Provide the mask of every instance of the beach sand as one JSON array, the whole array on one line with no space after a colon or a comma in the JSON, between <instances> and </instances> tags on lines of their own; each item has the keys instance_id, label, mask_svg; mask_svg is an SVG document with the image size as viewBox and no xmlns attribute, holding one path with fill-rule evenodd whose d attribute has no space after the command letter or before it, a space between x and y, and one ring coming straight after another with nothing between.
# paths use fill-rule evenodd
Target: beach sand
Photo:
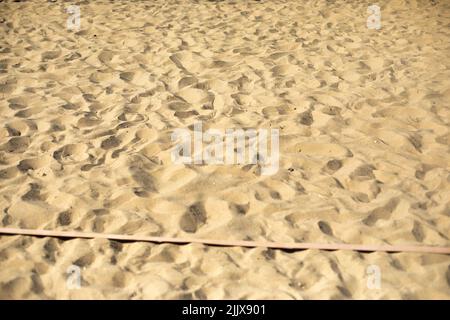
<instances>
[{"instance_id":1,"label":"beach sand","mask_svg":"<svg viewBox=\"0 0 450 320\"><path fill-rule=\"evenodd\" d=\"M82 1L78 2L2 1L0 10L0 226L178 237L299 242L378 244L408 244L450 246L450 6L447 1L379 1L382 29L372 31L366 27L368 1L163 1ZM0 236L0 298L241 299L379 299L450 299L450 256L437 254L332 252L313 250L290 252L278 250L139 243L121 243L113 241ZM174 165L170 155L175 146L170 134L177 128L190 128L201 120L205 129L248 128L280 129L280 162L277 174L263 176L259 165ZM67 30L67 7L74 4L80 7L81 30ZM68 289L66 271L72 264L81 267L81 289ZM369 288L367 270L374 265L381 271L381 287Z\"/></svg>"}]
</instances>

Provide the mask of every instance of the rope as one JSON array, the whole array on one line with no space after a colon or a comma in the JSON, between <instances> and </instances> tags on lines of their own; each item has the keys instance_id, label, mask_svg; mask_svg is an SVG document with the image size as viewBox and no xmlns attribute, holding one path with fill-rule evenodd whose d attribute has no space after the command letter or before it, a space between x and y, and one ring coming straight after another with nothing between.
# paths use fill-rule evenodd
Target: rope
<instances>
[{"instance_id":1,"label":"rope","mask_svg":"<svg viewBox=\"0 0 450 320\"><path fill-rule=\"evenodd\" d=\"M75 238L92 239L99 238L112 240L141 242L164 243L181 244L196 243L206 245L229 247L243 247L254 248L259 247L266 248L292 250L304 250L308 249L329 250L344 250L368 252L408 252L423 253L450 254L450 247L437 246L405 245L371 245L357 244L335 243L297 243L254 241L228 240L185 238L161 237L139 235L110 234L102 233L73 231L62 231L35 229L9 228L0 228L0 234L64 238Z\"/></svg>"}]
</instances>

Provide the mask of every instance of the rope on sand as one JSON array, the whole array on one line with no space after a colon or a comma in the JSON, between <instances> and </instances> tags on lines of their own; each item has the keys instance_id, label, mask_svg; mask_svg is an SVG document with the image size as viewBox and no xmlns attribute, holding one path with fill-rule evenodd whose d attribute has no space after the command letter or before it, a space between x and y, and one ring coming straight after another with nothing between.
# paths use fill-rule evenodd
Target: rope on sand
<instances>
[{"instance_id":1,"label":"rope on sand","mask_svg":"<svg viewBox=\"0 0 450 320\"><path fill-rule=\"evenodd\" d=\"M89 232L71 231L62 231L35 229L9 228L0 228L0 234L46 237L69 238L77 238L92 239L99 238L112 240L142 242L163 243L181 244L196 243L207 245L229 247L243 247L254 248L258 247L289 250L304 250L308 249L329 250L345 250L367 252L406 252L425 253L450 254L450 247L434 246L406 245L371 245L357 244L335 243L298 243L251 241L229 240L207 239L185 238L161 237L138 235L110 234Z\"/></svg>"}]
</instances>

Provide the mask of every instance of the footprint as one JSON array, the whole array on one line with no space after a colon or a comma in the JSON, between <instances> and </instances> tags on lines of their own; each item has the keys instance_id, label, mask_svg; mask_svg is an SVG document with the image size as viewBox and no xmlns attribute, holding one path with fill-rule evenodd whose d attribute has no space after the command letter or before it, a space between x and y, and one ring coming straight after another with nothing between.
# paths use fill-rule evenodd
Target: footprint
<instances>
[{"instance_id":1,"label":"footprint","mask_svg":"<svg viewBox=\"0 0 450 320\"><path fill-rule=\"evenodd\" d=\"M4 169L0 170L0 179L11 179L15 177L19 172L20 171L16 168L18 167L11 167Z\"/></svg>"},{"instance_id":2,"label":"footprint","mask_svg":"<svg viewBox=\"0 0 450 320\"><path fill-rule=\"evenodd\" d=\"M126 278L126 274L123 272L116 272L112 278L112 283L114 287L119 288L124 288L126 287L128 282L129 282L127 276Z\"/></svg>"},{"instance_id":3,"label":"footprint","mask_svg":"<svg viewBox=\"0 0 450 320\"><path fill-rule=\"evenodd\" d=\"M185 110L190 108L190 105L184 102L173 102L168 105L169 109L170 109L174 111L185 111Z\"/></svg>"},{"instance_id":4,"label":"footprint","mask_svg":"<svg viewBox=\"0 0 450 320\"><path fill-rule=\"evenodd\" d=\"M274 77L278 77L287 75L289 72L289 71L293 69L291 65L285 64L287 65L283 65L277 66L271 69L271 71Z\"/></svg>"},{"instance_id":5,"label":"footprint","mask_svg":"<svg viewBox=\"0 0 450 320\"><path fill-rule=\"evenodd\" d=\"M87 102L89 103L90 102L96 102L96 98L93 94L85 93L86 94L82 94L83 99Z\"/></svg>"},{"instance_id":6,"label":"footprint","mask_svg":"<svg viewBox=\"0 0 450 320\"><path fill-rule=\"evenodd\" d=\"M103 50L98 56L99 61L107 65L113 59L114 55L115 54L111 51L107 50Z\"/></svg>"},{"instance_id":7,"label":"footprint","mask_svg":"<svg viewBox=\"0 0 450 320\"><path fill-rule=\"evenodd\" d=\"M333 172L339 170L342 166L342 161L340 160L335 159L328 161L326 167Z\"/></svg>"},{"instance_id":8,"label":"footprint","mask_svg":"<svg viewBox=\"0 0 450 320\"><path fill-rule=\"evenodd\" d=\"M370 165L362 165L357 168L350 174L350 178L358 180L366 180L375 179L375 177L373 173L373 171L375 168L374 166Z\"/></svg>"},{"instance_id":9,"label":"footprint","mask_svg":"<svg viewBox=\"0 0 450 320\"><path fill-rule=\"evenodd\" d=\"M283 57L289 54L287 53L289 52L277 52L272 54L267 58L274 60L278 60L278 59Z\"/></svg>"},{"instance_id":10,"label":"footprint","mask_svg":"<svg viewBox=\"0 0 450 320\"><path fill-rule=\"evenodd\" d=\"M369 215L363 220L363 223L369 226L371 226L375 225L378 220L383 219L385 220L390 218L392 213L398 205L399 201L396 197L395 199L391 199L387 204L381 207L375 209L371 211Z\"/></svg>"},{"instance_id":11,"label":"footprint","mask_svg":"<svg viewBox=\"0 0 450 320\"><path fill-rule=\"evenodd\" d=\"M31 275L31 283L32 281L31 290L32 292L39 295L40 294L44 291L44 287L42 281L40 277L37 273L35 273Z\"/></svg>"},{"instance_id":12,"label":"footprint","mask_svg":"<svg viewBox=\"0 0 450 320\"><path fill-rule=\"evenodd\" d=\"M25 172L29 170L36 170L45 166L49 164L49 158L47 157L39 157L41 158L27 159L20 161L17 167L20 171Z\"/></svg>"},{"instance_id":13,"label":"footprint","mask_svg":"<svg viewBox=\"0 0 450 320\"><path fill-rule=\"evenodd\" d=\"M233 64L232 62L228 62L220 60L216 60L212 62L209 67L212 68L224 68L232 66Z\"/></svg>"},{"instance_id":14,"label":"footprint","mask_svg":"<svg viewBox=\"0 0 450 320\"><path fill-rule=\"evenodd\" d=\"M135 112L133 112L129 110L125 110L125 112L121 114L118 118L121 121L126 121L136 123L142 122L148 120L148 118L142 114Z\"/></svg>"},{"instance_id":15,"label":"footprint","mask_svg":"<svg viewBox=\"0 0 450 320\"><path fill-rule=\"evenodd\" d=\"M78 127L82 128L89 127L97 126L103 121L97 118L88 115L84 117L79 119L77 123Z\"/></svg>"},{"instance_id":16,"label":"footprint","mask_svg":"<svg viewBox=\"0 0 450 320\"><path fill-rule=\"evenodd\" d=\"M18 111L14 116L20 118L29 118L34 115L39 113L44 110L43 109L42 107L36 107L32 108L28 108L23 110Z\"/></svg>"},{"instance_id":17,"label":"footprint","mask_svg":"<svg viewBox=\"0 0 450 320\"><path fill-rule=\"evenodd\" d=\"M229 206L231 210L240 215L245 215L248 211L250 206L249 203L245 205L238 204L232 203L230 203Z\"/></svg>"},{"instance_id":18,"label":"footprint","mask_svg":"<svg viewBox=\"0 0 450 320\"><path fill-rule=\"evenodd\" d=\"M188 111L176 111L174 114L174 116L180 119L183 119L195 116L197 116L200 114L195 110L192 110Z\"/></svg>"},{"instance_id":19,"label":"footprint","mask_svg":"<svg viewBox=\"0 0 450 320\"><path fill-rule=\"evenodd\" d=\"M420 135L416 134L412 135L411 134L408 138L408 140L413 146L417 151L421 153L422 143L422 137Z\"/></svg>"},{"instance_id":20,"label":"footprint","mask_svg":"<svg viewBox=\"0 0 450 320\"><path fill-rule=\"evenodd\" d=\"M178 87L181 91L182 88L190 86L197 83L199 81L194 77L184 77L178 81Z\"/></svg>"},{"instance_id":21,"label":"footprint","mask_svg":"<svg viewBox=\"0 0 450 320\"><path fill-rule=\"evenodd\" d=\"M271 190L270 195L273 198L271 199L277 200L281 200L282 198L279 192L275 191L272 191Z\"/></svg>"},{"instance_id":22,"label":"footprint","mask_svg":"<svg viewBox=\"0 0 450 320\"><path fill-rule=\"evenodd\" d=\"M51 120L51 126L49 130L49 133L59 132L61 131L65 131L66 129L66 128L63 121L59 119L54 119L56 120Z\"/></svg>"},{"instance_id":23,"label":"footprint","mask_svg":"<svg viewBox=\"0 0 450 320\"><path fill-rule=\"evenodd\" d=\"M336 106L325 106L321 111L322 113L333 116L340 115L342 109Z\"/></svg>"},{"instance_id":24,"label":"footprint","mask_svg":"<svg viewBox=\"0 0 450 320\"><path fill-rule=\"evenodd\" d=\"M10 109L15 110L19 110L26 109L27 107L27 105L25 104L10 102L8 106Z\"/></svg>"},{"instance_id":25,"label":"footprint","mask_svg":"<svg viewBox=\"0 0 450 320\"><path fill-rule=\"evenodd\" d=\"M311 111L305 111L299 115L299 122L303 125L307 126L311 126L314 120Z\"/></svg>"},{"instance_id":26,"label":"footprint","mask_svg":"<svg viewBox=\"0 0 450 320\"><path fill-rule=\"evenodd\" d=\"M57 239L51 238L44 244L43 248L44 254L45 252L44 258L48 261L53 263L56 259L56 255L58 250L58 244L56 240Z\"/></svg>"},{"instance_id":27,"label":"footprint","mask_svg":"<svg viewBox=\"0 0 450 320\"><path fill-rule=\"evenodd\" d=\"M96 217L93 222L93 224L92 228L93 232L97 232L101 233L104 232L105 228L104 227L105 223L105 219L101 217Z\"/></svg>"},{"instance_id":28,"label":"footprint","mask_svg":"<svg viewBox=\"0 0 450 320\"><path fill-rule=\"evenodd\" d=\"M24 201L45 201L47 197L47 195L41 193L42 188L39 184L33 183L31 183L30 186L30 190L24 194L21 198Z\"/></svg>"},{"instance_id":29,"label":"footprint","mask_svg":"<svg viewBox=\"0 0 450 320\"><path fill-rule=\"evenodd\" d=\"M69 210L67 210L60 213L59 214L57 220L59 225L64 226L70 225L72 221L72 212Z\"/></svg>"},{"instance_id":30,"label":"footprint","mask_svg":"<svg viewBox=\"0 0 450 320\"><path fill-rule=\"evenodd\" d=\"M156 192L157 190L155 186L155 182L153 177L146 171L152 168L150 165L146 167L142 160L138 158L134 158L131 162L131 167L130 165L129 170L134 181L144 190L148 192Z\"/></svg>"},{"instance_id":31,"label":"footprint","mask_svg":"<svg viewBox=\"0 0 450 320\"><path fill-rule=\"evenodd\" d=\"M318 224L319 229L325 234L331 236L333 236L333 233L332 229L328 223L324 221L319 221Z\"/></svg>"},{"instance_id":32,"label":"footprint","mask_svg":"<svg viewBox=\"0 0 450 320\"><path fill-rule=\"evenodd\" d=\"M61 106L61 107L67 110L76 110L80 108L81 107L76 104L72 103L67 103Z\"/></svg>"},{"instance_id":33,"label":"footprint","mask_svg":"<svg viewBox=\"0 0 450 320\"><path fill-rule=\"evenodd\" d=\"M181 229L186 232L191 233L195 233L201 225L202 225L206 222L207 216L203 203L197 202L189 207L185 214L181 217L180 224Z\"/></svg>"},{"instance_id":34,"label":"footprint","mask_svg":"<svg viewBox=\"0 0 450 320\"><path fill-rule=\"evenodd\" d=\"M77 52L73 52L68 54L64 57L64 61L67 62L75 60L81 58L81 54Z\"/></svg>"},{"instance_id":35,"label":"footprint","mask_svg":"<svg viewBox=\"0 0 450 320\"><path fill-rule=\"evenodd\" d=\"M41 55L42 61L46 61L55 59L59 57L61 53L58 51L46 51Z\"/></svg>"},{"instance_id":36,"label":"footprint","mask_svg":"<svg viewBox=\"0 0 450 320\"><path fill-rule=\"evenodd\" d=\"M13 137L4 145L2 149L6 149L6 151L14 153L21 153L25 152L28 148L32 140L28 137Z\"/></svg>"},{"instance_id":37,"label":"footprint","mask_svg":"<svg viewBox=\"0 0 450 320\"><path fill-rule=\"evenodd\" d=\"M18 120L9 123L5 126L8 131L10 136L17 136L15 137L31 135L31 133L37 130L37 124L30 120Z\"/></svg>"},{"instance_id":38,"label":"footprint","mask_svg":"<svg viewBox=\"0 0 450 320\"><path fill-rule=\"evenodd\" d=\"M419 222L415 221L414 220L414 225L412 231L411 231L413 235L418 242L422 242L423 241L425 237L424 232L422 226Z\"/></svg>"},{"instance_id":39,"label":"footprint","mask_svg":"<svg viewBox=\"0 0 450 320\"><path fill-rule=\"evenodd\" d=\"M113 152L111 156L114 159L119 157L121 153L125 152L128 149L126 148L121 148L123 149L118 149L114 151Z\"/></svg>"},{"instance_id":40,"label":"footprint","mask_svg":"<svg viewBox=\"0 0 450 320\"><path fill-rule=\"evenodd\" d=\"M285 107L276 107L270 106L272 107L266 107L262 109L262 113L264 114L266 118L268 118L280 115L287 115L289 111L289 108Z\"/></svg>"},{"instance_id":41,"label":"footprint","mask_svg":"<svg viewBox=\"0 0 450 320\"><path fill-rule=\"evenodd\" d=\"M95 255L91 252L90 252L86 254L74 261L73 262L72 264L76 265L82 268L90 265L94 262L95 258Z\"/></svg>"},{"instance_id":42,"label":"footprint","mask_svg":"<svg viewBox=\"0 0 450 320\"><path fill-rule=\"evenodd\" d=\"M355 193L352 197L352 199L358 202L367 203L371 202L367 194L360 192L357 193Z\"/></svg>"},{"instance_id":43,"label":"footprint","mask_svg":"<svg viewBox=\"0 0 450 320\"><path fill-rule=\"evenodd\" d=\"M59 149L53 153L53 158L59 161L59 162L66 163L79 162L87 160L89 158L89 154L87 153L88 147L87 145L80 143L78 144L69 144Z\"/></svg>"},{"instance_id":44,"label":"footprint","mask_svg":"<svg viewBox=\"0 0 450 320\"><path fill-rule=\"evenodd\" d=\"M245 94L237 93L239 94L231 94L231 98L233 98L236 103L240 106L247 106L251 104L253 100L252 99L249 95Z\"/></svg>"},{"instance_id":45,"label":"footprint","mask_svg":"<svg viewBox=\"0 0 450 320\"><path fill-rule=\"evenodd\" d=\"M134 72L121 72L119 76L123 81L130 82L133 80L134 76Z\"/></svg>"},{"instance_id":46,"label":"footprint","mask_svg":"<svg viewBox=\"0 0 450 320\"><path fill-rule=\"evenodd\" d=\"M118 138L114 136L110 136L110 137L102 141L101 146L101 148L107 150L118 147L119 146L121 142Z\"/></svg>"},{"instance_id":47,"label":"footprint","mask_svg":"<svg viewBox=\"0 0 450 320\"><path fill-rule=\"evenodd\" d=\"M337 288L342 295L347 298L350 299L352 298L352 295L350 291L346 288L342 286L337 286Z\"/></svg>"},{"instance_id":48,"label":"footprint","mask_svg":"<svg viewBox=\"0 0 450 320\"><path fill-rule=\"evenodd\" d=\"M178 92L177 95L183 99L187 102L192 104L203 103L207 102L209 97L209 95L204 91L200 89L187 87Z\"/></svg>"},{"instance_id":49,"label":"footprint","mask_svg":"<svg viewBox=\"0 0 450 320\"><path fill-rule=\"evenodd\" d=\"M17 81L15 78L12 78L8 79L2 83L0 83L0 93L4 94L6 95L11 94L16 90L17 86Z\"/></svg>"}]
</instances>

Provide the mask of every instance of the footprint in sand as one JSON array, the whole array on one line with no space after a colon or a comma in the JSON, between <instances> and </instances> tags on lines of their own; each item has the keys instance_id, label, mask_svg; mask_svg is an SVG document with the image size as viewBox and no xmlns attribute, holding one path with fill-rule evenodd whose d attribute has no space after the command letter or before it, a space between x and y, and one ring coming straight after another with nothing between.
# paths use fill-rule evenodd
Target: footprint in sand
<instances>
[{"instance_id":1,"label":"footprint in sand","mask_svg":"<svg viewBox=\"0 0 450 320\"><path fill-rule=\"evenodd\" d=\"M333 231L329 224L327 222L323 221L319 221L318 224L318 226L322 233L327 234L325 235L333 236Z\"/></svg>"},{"instance_id":2,"label":"footprint in sand","mask_svg":"<svg viewBox=\"0 0 450 320\"><path fill-rule=\"evenodd\" d=\"M46 156L41 156L43 157L29 159L25 159L20 161L17 167L21 172L26 172L29 170L36 170L49 165L51 160L50 157Z\"/></svg>"},{"instance_id":3,"label":"footprint in sand","mask_svg":"<svg viewBox=\"0 0 450 320\"><path fill-rule=\"evenodd\" d=\"M130 82L133 80L134 76L134 72L121 72L119 76L123 81Z\"/></svg>"},{"instance_id":4,"label":"footprint in sand","mask_svg":"<svg viewBox=\"0 0 450 320\"><path fill-rule=\"evenodd\" d=\"M306 111L300 114L298 120L300 124L307 126L311 126L314 121L311 111Z\"/></svg>"},{"instance_id":5,"label":"footprint in sand","mask_svg":"<svg viewBox=\"0 0 450 320\"><path fill-rule=\"evenodd\" d=\"M340 169L342 166L342 161L337 159L331 159L333 160L329 160L326 165L326 171L330 172L328 173L333 173Z\"/></svg>"},{"instance_id":6,"label":"footprint in sand","mask_svg":"<svg viewBox=\"0 0 450 320\"><path fill-rule=\"evenodd\" d=\"M58 224L62 226L66 226L71 224L72 222L72 212L69 210L67 210L60 213L59 214L57 220Z\"/></svg>"},{"instance_id":7,"label":"footprint in sand","mask_svg":"<svg viewBox=\"0 0 450 320\"><path fill-rule=\"evenodd\" d=\"M154 179L148 172L156 165L153 163L146 163L138 157L131 157L129 164L129 171L133 180L138 184L142 192L149 192L153 193L157 191Z\"/></svg>"},{"instance_id":8,"label":"footprint in sand","mask_svg":"<svg viewBox=\"0 0 450 320\"><path fill-rule=\"evenodd\" d=\"M414 224L411 232L416 240L419 242L423 242L423 241L425 237L424 231L422 226L418 221L414 221Z\"/></svg>"},{"instance_id":9,"label":"footprint in sand","mask_svg":"<svg viewBox=\"0 0 450 320\"><path fill-rule=\"evenodd\" d=\"M180 97L185 101L191 104L197 104L204 103L208 101L209 95L204 91L200 89L188 87L186 87L176 94Z\"/></svg>"},{"instance_id":10,"label":"footprint in sand","mask_svg":"<svg viewBox=\"0 0 450 320\"><path fill-rule=\"evenodd\" d=\"M89 154L87 152L88 148L87 144L79 143L77 144L69 144L64 146L53 153L53 158L59 162L63 164L67 164L81 162L86 160L89 158Z\"/></svg>"},{"instance_id":11,"label":"footprint in sand","mask_svg":"<svg viewBox=\"0 0 450 320\"><path fill-rule=\"evenodd\" d=\"M184 88L195 84L199 82L198 81L197 78L193 77L182 77L178 82L178 89L180 90Z\"/></svg>"},{"instance_id":12,"label":"footprint in sand","mask_svg":"<svg viewBox=\"0 0 450 320\"><path fill-rule=\"evenodd\" d=\"M14 167L10 167L5 169L0 170L0 179L11 179L15 177L16 177L19 172L18 168L15 165Z\"/></svg>"},{"instance_id":13,"label":"footprint in sand","mask_svg":"<svg viewBox=\"0 0 450 320\"><path fill-rule=\"evenodd\" d=\"M42 192L42 186L36 183L30 183L29 188L29 189L25 194L20 197L24 201L45 201L47 198L47 194Z\"/></svg>"},{"instance_id":14,"label":"footprint in sand","mask_svg":"<svg viewBox=\"0 0 450 320\"><path fill-rule=\"evenodd\" d=\"M84 117L80 118L77 122L77 126L81 128L92 127L98 126L98 125L102 123L102 120L98 118L95 114L87 113Z\"/></svg>"},{"instance_id":15,"label":"footprint in sand","mask_svg":"<svg viewBox=\"0 0 450 320\"><path fill-rule=\"evenodd\" d=\"M375 170L375 167L371 165L362 165L357 168L350 174L350 178L353 179L361 181L364 180L368 180L375 179L375 177L373 173L373 170Z\"/></svg>"},{"instance_id":16,"label":"footprint in sand","mask_svg":"<svg viewBox=\"0 0 450 320\"><path fill-rule=\"evenodd\" d=\"M190 206L183 216L181 217L180 224L181 229L186 232L190 233L194 233L205 223L207 219L207 215L203 203L197 202Z\"/></svg>"},{"instance_id":17,"label":"footprint in sand","mask_svg":"<svg viewBox=\"0 0 450 320\"><path fill-rule=\"evenodd\" d=\"M101 142L101 148L107 150L111 149L116 148L120 145L121 142L120 139L115 136L111 136Z\"/></svg>"},{"instance_id":18,"label":"footprint in sand","mask_svg":"<svg viewBox=\"0 0 450 320\"><path fill-rule=\"evenodd\" d=\"M59 57L61 53L60 51L47 51L43 53L42 52L41 59L44 63L46 61L55 59Z\"/></svg>"},{"instance_id":19,"label":"footprint in sand","mask_svg":"<svg viewBox=\"0 0 450 320\"><path fill-rule=\"evenodd\" d=\"M31 141L30 137L24 136L25 137L20 136L22 137L14 137L9 139L7 143L3 145L1 149L13 153L21 153L26 152L28 148L31 142Z\"/></svg>"},{"instance_id":20,"label":"footprint in sand","mask_svg":"<svg viewBox=\"0 0 450 320\"><path fill-rule=\"evenodd\" d=\"M18 111L14 116L20 118L29 118L43 111L44 109L44 107L40 106L42 107L35 107L29 108L22 110Z\"/></svg>"},{"instance_id":21,"label":"footprint in sand","mask_svg":"<svg viewBox=\"0 0 450 320\"><path fill-rule=\"evenodd\" d=\"M19 120L15 121L12 121L5 125L6 128L10 136L25 136L32 135L37 129L37 125L33 122L35 121L27 120Z\"/></svg>"},{"instance_id":22,"label":"footprint in sand","mask_svg":"<svg viewBox=\"0 0 450 320\"><path fill-rule=\"evenodd\" d=\"M192 110L188 111L176 111L174 114L174 116L180 119L184 119L195 116L197 116L200 114L195 110Z\"/></svg>"},{"instance_id":23,"label":"footprint in sand","mask_svg":"<svg viewBox=\"0 0 450 320\"><path fill-rule=\"evenodd\" d=\"M250 204L248 203L244 205L242 204L230 203L229 206L232 211L239 215L245 215L248 211L250 207Z\"/></svg>"},{"instance_id":24,"label":"footprint in sand","mask_svg":"<svg viewBox=\"0 0 450 320\"><path fill-rule=\"evenodd\" d=\"M399 203L399 199L395 198L390 200L386 203L386 204L371 211L368 215L363 221L363 223L369 226L374 226L378 220L382 219L384 220L389 219Z\"/></svg>"},{"instance_id":25,"label":"footprint in sand","mask_svg":"<svg viewBox=\"0 0 450 320\"><path fill-rule=\"evenodd\" d=\"M180 101L176 102L172 102L168 104L168 108L171 110L176 111L185 111L190 108L190 105L188 103Z\"/></svg>"}]
</instances>

